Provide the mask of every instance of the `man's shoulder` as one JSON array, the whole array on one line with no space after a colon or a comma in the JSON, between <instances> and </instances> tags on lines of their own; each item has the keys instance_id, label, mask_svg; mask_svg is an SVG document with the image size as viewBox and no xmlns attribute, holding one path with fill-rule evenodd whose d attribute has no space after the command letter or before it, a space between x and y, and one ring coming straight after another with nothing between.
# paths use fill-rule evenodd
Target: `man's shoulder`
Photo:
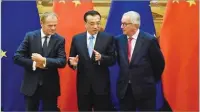
<instances>
[{"instance_id":1,"label":"man's shoulder","mask_svg":"<svg viewBox=\"0 0 200 112\"><path fill-rule=\"evenodd\" d=\"M127 36L123 34L121 34L114 37L116 38L114 39L119 40L123 38Z\"/></svg>"},{"instance_id":2,"label":"man's shoulder","mask_svg":"<svg viewBox=\"0 0 200 112\"><path fill-rule=\"evenodd\" d=\"M102 31L98 33L100 36L107 37L113 37L110 33Z\"/></svg>"},{"instance_id":3,"label":"man's shoulder","mask_svg":"<svg viewBox=\"0 0 200 112\"><path fill-rule=\"evenodd\" d=\"M83 32L76 34L72 37L78 39L83 37L86 36L86 32Z\"/></svg>"},{"instance_id":4,"label":"man's shoulder","mask_svg":"<svg viewBox=\"0 0 200 112\"><path fill-rule=\"evenodd\" d=\"M140 29L140 33L141 37L143 37L145 39L149 40L156 39L154 38L156 37L151 34L147 32L141 31Z\"/></svg>"},{"instance_id":5,"label":"man's shoulder","mask_svg":"<svg viewBox=\"0 0 200 112\"><path fill-rule=\"evenodd\" d=\"M27 32L26 35L31 36L32 36L36 35L40 33L40 30L38 29L39 30L35 30Z\"/></svg>"},{"instance_id":6,"label":"man's shoulder","mask_svg":"<svg viewBox=\"0 0 200 112\"><path fill-rule=\"evenodd\" d=\"M54 35L57 39L62 40L66 39L65 38L59 34L57 33L54 34Z\"/></svg>"}]
</instances>

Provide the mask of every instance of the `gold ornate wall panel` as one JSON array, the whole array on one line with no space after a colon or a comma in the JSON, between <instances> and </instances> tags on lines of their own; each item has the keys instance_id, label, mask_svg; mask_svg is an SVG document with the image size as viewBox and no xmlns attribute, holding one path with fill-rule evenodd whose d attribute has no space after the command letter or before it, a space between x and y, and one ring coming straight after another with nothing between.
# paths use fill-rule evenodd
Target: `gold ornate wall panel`
<instances>
[{"instance_id":1,"label":"gold ornate wall panel","mask_svg":"<svg viewBox=\"0 0 200 112\"><path fill-rule=\"evenodd\" d=\"M158 0L158 2L151 2L150 5L152 12L153 17L156 30L156 35L159 36L160 32L159 34L162 25L163 17L165 11L166 3L168 1L163 0L165 1L160 1ZM104 28L106 23L110 7L110 4L111 0L93 0L94 5L94 9L100 12L102 16L102 27ZM47 11L52 11L53 4L53 0L37 0L38 7L39 13L39 14L43 13Z\"/></svg>"}]
</instances>

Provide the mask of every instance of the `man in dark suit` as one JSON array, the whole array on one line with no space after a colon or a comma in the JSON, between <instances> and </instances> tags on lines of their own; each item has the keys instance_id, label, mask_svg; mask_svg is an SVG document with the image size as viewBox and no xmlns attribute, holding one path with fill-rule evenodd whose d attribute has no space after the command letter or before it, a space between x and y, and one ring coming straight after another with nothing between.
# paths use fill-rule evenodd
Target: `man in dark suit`
<instances>
[{"instance_id":1,"label":"man in dark suit","mask_svg":"<svg viewBox=\"0 0 200 112\"><path fill-rule=\"evenodd\" d=\"M100 25L101 15L96 11L91 10L85 13L84 17L85 25L87 31L74 36L72 42L70 51L69 64L73 69L77 69L77 87L78 103L78 107L79 111L92 111L92 107L95 111L103 111L110 110L111 108L110 87L109 69L108 67L114 64L116 60L115 58L114 43L114 38L108 34L104 32L100 32Z\"/></svg>"},{"instance_id":2,"label":"man in dark suit","mask_svg":"<svg viewBox=\"0 0 200 112\"><path fill-rule=\"evenodd\" d=\"M118 63L120 67L120 74L118 78L117 85L117 95L119 99L120 103L120 107L122 111L136 111L136 107L137 108L142 111L154 111L156 107L156 83L161 77L164 67L164 59L159 47L159 45L155 37L149 34L144 32L139 29L140 23L140 16L137 12L131 11L129 11L122 16L121 23L121 27L123 31L123 34L116 38L116 47Z\"/></svg>"},{"instance_id":3,"label":"man in dark suit","mask_svg":"<svg viewBox=\"0 0 200 112\"><path fill-rule=\"evenodd\" d=\"M46 12L48 13L44 13L41 17L41 25L42 29L30 32L28 32L14 55L14 62L19 65L23 67L24 67L25 73L24 72L24 77L21 88L21 92L25 95L26 111L38 111L39 104L40 100L42 100L42 104L44 112L45 111L56 111L58 110L57 105L57 98L60 94L60 90L58 70L56 69L65 67L66 63L65 43L65 39L60 36L56 33L57 17L54 13L50 12Z\"/></svg>"}]
</instances>

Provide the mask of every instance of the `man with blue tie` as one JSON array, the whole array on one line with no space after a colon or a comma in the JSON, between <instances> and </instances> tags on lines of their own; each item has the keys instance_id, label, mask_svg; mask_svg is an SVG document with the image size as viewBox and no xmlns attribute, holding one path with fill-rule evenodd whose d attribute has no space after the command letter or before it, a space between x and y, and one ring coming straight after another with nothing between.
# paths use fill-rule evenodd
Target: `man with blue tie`
<instances>
[{"instance_id":1,"label":"man with blue tie","mask_svg":"<svg viewBox=\"0 0 200 112\"><path fill-rule=\"evenodd\" d=\"M23 67L24 67L25 72L24 73L24 78L22 84L21 91L25 96L25 101L26 111L38 111L39 109L39 104L41 99L42 101L42 111L58 111L57 104L57 98L60 94L60 85L58 71L59 70L56 69L65 67L66 63L65 43L65 39L56 33L57 17L54 13L50 12L47 12L41 15L41 29L30 32L28 32L14 55L14 62L19 65Z\"/></svg>"},{"instance_id":2,"label":"man with blue tie","mask_svg":"<svg viewBox=\"0 0 200 112\"><path fill-rule=\"evenodd\" d=\"M111 110L112 106L111 104L110 91L110 82L109 69L108 67L113 65L116 61L115 57L114 42L114 37L104 32L100 32L100 25L101 15L96 11L92 10L85 13L84 16L85 26L87 31L76 35L73 38L70 51L70 55L68 63L69 63L70 67L77 70L77 87L78 107L79 111L106 111Z\"/></svg>"},{"instance_id":3,"label":"man with blue tie","mask_svg":"<svg viewBox=\"0 0 200 112\"><path fill-rule=\"evenodd\" d=\"M164 69L164 65L165 65L163 56L160 50L159 45L155 37L139 29L140 25L140 14L134 11L129 11L122 16L121 23L121 27L124 33L116 38L116 45L117 57L118 63L120 67L120 72L119 77L117 83L117 95L119 99L120 105L120 111L136 111L136 107L137 108L142 111L155 111L156 107L156 82L161 79L161 75Z\"/></svg>"}]
</instances>

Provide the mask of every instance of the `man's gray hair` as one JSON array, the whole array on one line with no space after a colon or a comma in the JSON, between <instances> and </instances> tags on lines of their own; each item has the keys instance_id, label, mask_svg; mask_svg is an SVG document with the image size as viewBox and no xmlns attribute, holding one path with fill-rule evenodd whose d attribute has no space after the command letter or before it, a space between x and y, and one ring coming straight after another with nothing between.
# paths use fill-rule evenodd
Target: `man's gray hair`
<instances>
[{"instance_id":1,"label":"man's gray hair","mask_svg":"<svg viewBox=\"0 0 200 112\"><path fill-rule=\"evenodd\" d=\"M124 12L123 16L129 16L131 20L131 23L136 24L138 24L140 27L140 21L141 23L140 18L140 14L134 11L129 11L125 13Z\"/></svg>"},{"instance_id":2,"label":"man's gray hair","mask_svg":"<svg viewBox=\"0 0 200 112\"><path fill-rule=\"evenodd\" d=\"M46 12L41 15L40 20L44 23L47 17L51 16L52 17L57 17L57 15L53 12Z\"/></svg>"}]
</instances>

